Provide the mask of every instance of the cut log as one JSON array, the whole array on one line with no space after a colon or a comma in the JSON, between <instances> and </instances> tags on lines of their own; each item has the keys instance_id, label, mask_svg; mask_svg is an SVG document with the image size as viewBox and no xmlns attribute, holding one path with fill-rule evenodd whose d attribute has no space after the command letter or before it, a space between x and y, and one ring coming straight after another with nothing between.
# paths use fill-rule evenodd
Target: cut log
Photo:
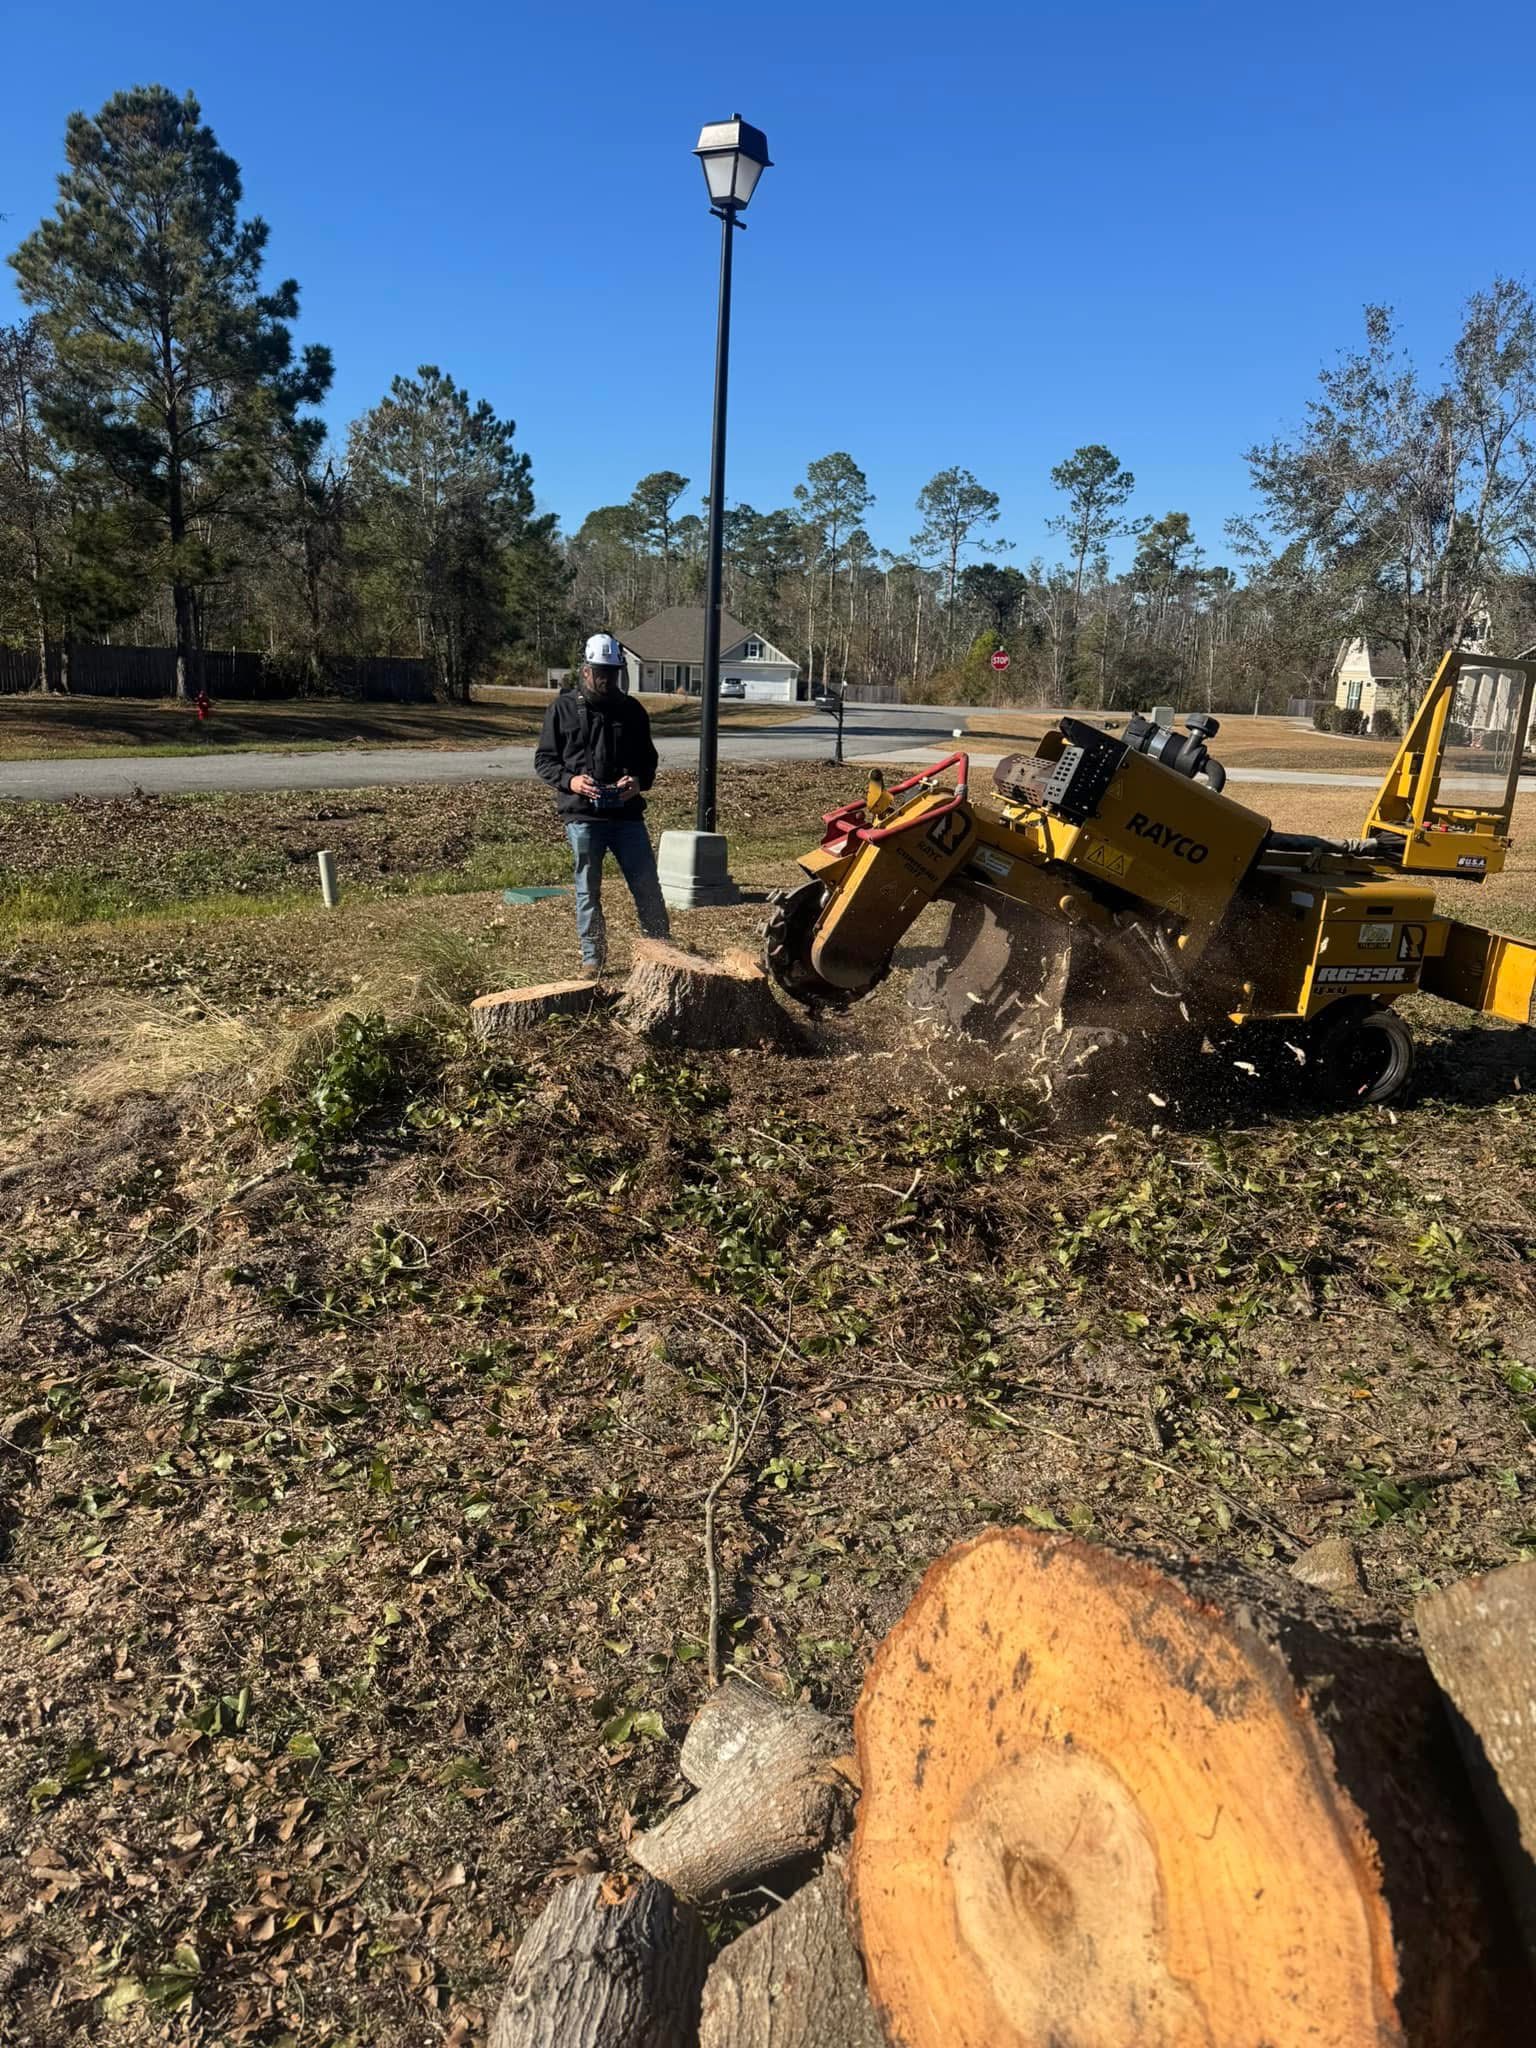
<instances>
[{"instance_id":1,"label":"cut log","mask_svg":"<svg viewBox=\"0 0 1536 2048\"><path fill-rule=\"evenodd\" d=\"M679 1761L682 1775L696 1788L702 1788L725 1766L731 1764L749 1742L797 1721L806 1723L808 1731L827 1732L842 1753L851 1749L851 1732L845 1722L835 1722L804 1705L784 1702L759 1686L731 1672L698 1710L683 1742Z\"/></svg>"},{"instance_id":2,"label":"cut log","mask_svg":"<svg viewBox=\"0 0 1536 2048\"><path fill-rule=\"evenodd\" d=\"M504 1995L490 2029L488 2048L694 2048L708 1955L707 1939L695 1912L660 1883L599 1874L564 1884L525 1935L515 1955Z\"/></svg>"},{"instance_id":3,"label":"cut log","mask_svg":"<svg viewBox=\"0 0 1536 2048\"><path fill-rule=\"evenodd\" d=\"M589 981L571 980L506 990L477 997L470 1005L472 1027L478 1038L489 1039L526 1030L555 1016L586 1016L596 1008L609 1006L615 999L615 993Z\"/></svg>"},{"instance_id":4,"label":"cut log","mask_svg":"<svg viewBox=\"0 0 1536 2048\"><path fill-rule=\"evenodd\" d=\"M1415 1606L1415 1621L1432 1671L1451 1708L1451 1716L1483 1815L1494 1843L1527 1953L1536 1969L1536 1562L1524 1561L1425 1595Z\"/></svg>"},{"instance_id":5,"label":"cut log","mask_svg":"<svg viewBox=\"0 0 1536 2048\"><path fill-rule=\"evenodd\" d=\"M699 2048L885 2048L885 2037L868 1998L861 1961L851 1923L844 1857L829 1856L820 1873L781 1907L729 1944L713 1963L705 1986Z\"/></svg>"},{"instance_id":6,"label":"cut log","mask_svg":"<svg viewBox=\"0 0 1536 2048\"><path fill-rule=\"evenodd\" d=\"M696 1049L761 1046L790 1051L805 1047L804 1032L778 1002L763 968L744 950L735 949L715 961L660 941L640 938L635 944L632 967L617 1011L618 1021L634 1034L656 1043Z\"/></svg>"},{"instance_id":7,"label":"cut log","mask_svg":"<svg viewBox=\"0 0 1536 2048\"><path fill-rule=\"evenodd\" d=\"M686 1897L703 1901L745 1888L792 1864L819 1856L846 1836L855 1796L848 1726L807 1709L771 1703L771 1712L760 1714L741 1697L752 1689L741 1687L688 1756L687 1773L702 1785L696 1796L629 1844L636 1863ZM736 1689L732 1681L703 1710L704 1715Z\"/></svg>"},{"instance_id":8,"label":"cut log","mask_svg":"<svg viewBox=\"0 0 1536 2048\"><path fill-rule=\"evenodd\" d=\"M1169 1571L1075 1540L1010 1530L988 1532L935 1564L868 1673L855 1722L863 1788L853 1859L855 1897L870 1991L892 2038L919 2048L1411 2048L1488 2048L1517 2039L1531 1992L1424 1659L1395 1630L1368 1627L1292 1585L1276 1596L1247 1579Z\"/></svg>"}]
</instances>

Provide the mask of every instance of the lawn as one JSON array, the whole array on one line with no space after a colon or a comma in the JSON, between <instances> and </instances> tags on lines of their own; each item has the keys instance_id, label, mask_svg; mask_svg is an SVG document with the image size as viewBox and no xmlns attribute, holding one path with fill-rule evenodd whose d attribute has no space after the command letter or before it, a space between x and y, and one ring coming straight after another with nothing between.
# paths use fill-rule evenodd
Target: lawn
<instances>
[{"instance_id":1,"label":"lawn","mask_svg":"<svg viewBox=\"0 0 1536 2048\"><path fill-rule=\"evenodd\" d=\"M200 916L249 915L314 900L317 850L331 850L347 898L439 894L555 882L569 877L569 856L549 791L530 779L316 792L234 793L10 803L0 807L0 937L43 923L75 924L180 910ZM819 832L821 813L860 785L859 771L785 762L774 766L722 768L733 845L746 857L787 856ZM690 773L664 770L649 803L652 824L660 829L693 825L696 788Z\"/></svg>"},{"instance_id":2,"label":"lawn","mask_svg":"<svg viewBox=\"0 0 1536 2048\"><path fill-rule=\"evenodd\" d=\"M1397 742L1365 738L1353 739L1319 733L1310 726L1284 717L1223 715L1211 752L1227 767L1250 769L1313 769L1318 772L1384 775L1395 755ZM1033 741L1042 736L1061 714L1043 711L969 713L965 736L970 741ZM1127 714L1089 712L1081 715L1096 723L1124 724Z\"/></svg>"},{"instance_id":3,"label":"lawn","mask_svg":"<svg viewBox=\"0 0 1536 2048\"><path fill-rule=\"evenodd\" d=\"M1405 1108L1324 1117L1238 1071L1221 1088L1149 1067L1116 1093L957 1058L916 1029L897 972L872 1001L817 1027L801 1056L648 1052L608 1024L554 1025L499 1053L465 1037L468 994L566 970L575 956L568 901L504 907L492 881L560 877L561 848L538 790L478 789L19 806L0 845L13 914L0 968L0 1928L13 2032L37 2048L182 2040L368 2048L480 2044L512 1946L559 1871L608 1864L676 1792L677 1741L704 1693L702 1507L744 1403L762 1419L719 1508L722 1617L729 1661L779 1693L846 1709L873 1647L943 1547L995 1520L1232 1561L1279 1580L1303 1545L1342 1533L1360 1549L1366 1616L1398 1613L1423 1586L1535 1552L1536 1105L1529 1038L1417 1001L1423 1079ZM848 774L725 766L720 795L740 877L760 888L786 878ZM1360 793L1243 789L1290 828L1354 830ZM1527 856L1465 905L1531 929L1536 863ZM681 919L692 943L752 942L758 904ZM343 908L322 912L308 877L316 843L342 848ZM686 816L688 778L663 776L655 817ZM750 1898L715 1915L717 1935L758 1910Z\"/></svg>"},{"instance_id":4,"label":"lawn","mask_svg":"<svg viewBox=\"0 0 1536 2048\"><path fill-rule=\"evenodd\" d=\"M0 761L256 751L309 751L400 747L459 748L531 743L538 737L550 693L530 690L497 692L494 698L470 704L403 705L344 702L336 699L216 702L207 721L198 722L194 708L163 699L0 696ZM644 696L656 728L682 738L698 733L698 700L681 696ZM806 707L729 703L720 707L724 726L747 729L784 723L806 715Z\"/></svg>"}]
</instances>

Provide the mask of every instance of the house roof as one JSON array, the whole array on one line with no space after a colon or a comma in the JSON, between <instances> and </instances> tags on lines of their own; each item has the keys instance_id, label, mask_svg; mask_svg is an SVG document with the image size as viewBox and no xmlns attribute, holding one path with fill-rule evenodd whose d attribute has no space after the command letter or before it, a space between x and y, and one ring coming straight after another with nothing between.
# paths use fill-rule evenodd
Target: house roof
<instances>
[{"instance_id":1,"label":"house roof","mask_svg":"<svg viewBox=\"0 0 1536 2048\"><path fill-rule=\"evenodd\" d=\"M645 622L620 636L625 647L644 661L702 663L704 650L704 608L700 606L674 606L663 610ZM750 629L722 609L721 618L721 652L754 635Z\"/></svg>"},{"instance_id":2,"label":"house roof","mask_svg":"<svg viewBox=\"0 0 1536 2048\"><path fill-rule=\"evenodd\" d=\"M1402 648L1394 642L1376 639L1369 641L1369 657L1373 677L1380 679L1401 678L1405 673L1405 663Z\"/></svg>"},{"instance_id":3,"label":"house roof","mask_svg":"<svg viewBox=\"0 0 1536 2048\"><path fill-rule=\"evenodd\" d=\"M1368 641L1357 635L1346 641L1340 647L1336 670L1342 667L1349 655L1363 647L1366 653L1372 680L1389 680L1401 678L1406 672L1402 649L1398 644L1388 640L1373 638Z\"/></svg>"}]
</instances>

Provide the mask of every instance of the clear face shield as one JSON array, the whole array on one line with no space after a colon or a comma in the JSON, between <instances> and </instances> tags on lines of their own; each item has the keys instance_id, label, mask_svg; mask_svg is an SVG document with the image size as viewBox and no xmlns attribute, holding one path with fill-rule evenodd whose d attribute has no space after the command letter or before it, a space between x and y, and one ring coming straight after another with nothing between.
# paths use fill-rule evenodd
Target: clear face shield
<instances>
[{"instance_id":1,"label":"clear face shield","mask_svg":"<svg viewBox=\"0 0 1536 2048\"><path fill-rule=\"evenodd\" d=\"M1486 669L1467 668L1460 677L1453 692L1446 728L1445 772L1502 780L1508 777L1521 735L1519 731L1523 677L1491 666Z\"/></svg>"}]
</instances>

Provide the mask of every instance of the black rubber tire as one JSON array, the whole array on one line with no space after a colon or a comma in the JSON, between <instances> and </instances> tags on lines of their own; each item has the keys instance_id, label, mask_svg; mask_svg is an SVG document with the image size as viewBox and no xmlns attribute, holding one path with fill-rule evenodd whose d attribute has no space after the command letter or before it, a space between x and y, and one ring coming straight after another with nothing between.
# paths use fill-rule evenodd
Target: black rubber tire
<instances>
[{"instance_id":1,"label":"black rubber tire","mask_svg":"<svg viewBox=\"0 0 1536 2048\"><path fill-rule=\"evenodd\" d=\"M1315 1020L1310 1030L1312 1068L1315 1088L1325 1100L1342 1108L1393 1102L1402 1096L1411 1080L1414 1063L1414 1043L1408 1026L1394 1009L1373 1001L1343 1001L1333 1004Z\"/></svg>"},{"instance_id":2,"label":"black rubber tire","mask_svg":"<svg viewBox=\"0 0 1536 2048\"><path fill-rule=\"evenodd\" d=\"M814 1016L819 1010L844 1010L871 993L890 972L892 960L888 957L864 988L852 991L826 982L811 965L809 955L812 934L826 901L827 891L820 882L812 880L792 890L775 894L764 930L763 964L770 977L794 1000Z\"/></svg>"}]
</instances>

